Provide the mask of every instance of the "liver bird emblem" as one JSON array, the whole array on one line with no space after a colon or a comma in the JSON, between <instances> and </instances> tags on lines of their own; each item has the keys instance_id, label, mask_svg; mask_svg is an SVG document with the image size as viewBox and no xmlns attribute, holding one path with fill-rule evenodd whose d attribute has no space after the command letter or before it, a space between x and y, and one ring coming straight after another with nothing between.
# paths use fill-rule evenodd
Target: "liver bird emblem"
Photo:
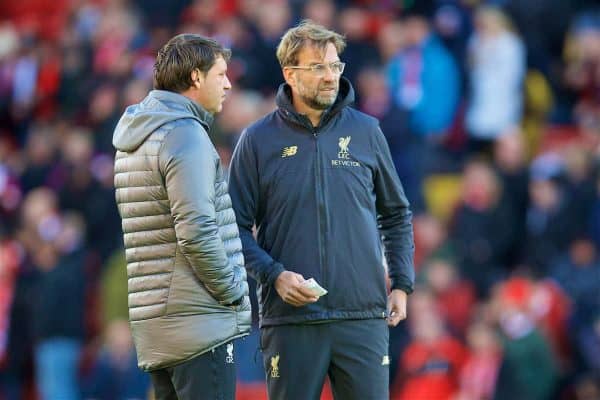
<instances>
[{"instance_id":1,"label":"liver bird emblem","mask_svg":"<svg viewBox=\"0 0 600 400\"><path fill-rule=\"evenodd\" d=\"M348 137L340 137L339 140L340 153L344 153L344 154L348 153L348 147L351 140L351 136L346 136Z\"/></svg>"},{"instance_id":2,"label":"liver bird emblem","mask_svg":"<svg viewBox=\"0 0 600 400\"><path fill-rule=\"evenodd\" d=\"M280 377L279 372L279 368L278 364L279 362L280 356L281 355L277 354L274 356L272 356L270 361L271 365L271 377L274 378L278 378Z\"/></svg>"}]
</instances>

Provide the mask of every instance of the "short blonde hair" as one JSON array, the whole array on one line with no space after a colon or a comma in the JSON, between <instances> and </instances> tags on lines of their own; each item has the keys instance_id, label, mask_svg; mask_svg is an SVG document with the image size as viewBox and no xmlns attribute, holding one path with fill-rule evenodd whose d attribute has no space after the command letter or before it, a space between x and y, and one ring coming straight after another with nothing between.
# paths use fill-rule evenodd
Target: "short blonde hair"
<instances>
[{"instance_id":1,"label":"short blonde hair","mask_svg":"<svg viewBox=\"0 0 600 400\"><path fill-rule=\"evenodd\" d=\"M282 68L288 66L293 66L298 64L298 54L303 47L307 46L314 46L324 51L328 43L333 43L339 55L343 51L346 46L345 38L341 35L309 20L302 20L299 25L288 30L283 36L277 48L276 54Z\"/></svg>"}]
</instances>

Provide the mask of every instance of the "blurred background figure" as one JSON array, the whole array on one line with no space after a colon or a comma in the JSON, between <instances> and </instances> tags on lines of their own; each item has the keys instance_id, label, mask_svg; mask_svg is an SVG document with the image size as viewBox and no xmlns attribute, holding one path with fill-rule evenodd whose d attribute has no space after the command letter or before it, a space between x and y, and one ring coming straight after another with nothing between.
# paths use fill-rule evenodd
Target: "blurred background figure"
<instances>
[{"instance_id":1,"label":"blurred background figure","mask_svg":"<svg viewBox=\"0 0 600 400\"><path fill-rule=\"evenodd\" d=\"M424 13L415 12L409 14L404 17L402 26L403 46L397 54L388 65L388 80L394 99L401 108L409 112L409 125L413 134L419 137L425 137L444 135L452 122L459 101L460 87L460 77L456 62L448 51L440 42L432 28L430 22Z\"/></svg>"},{"instance_id":2,"label":"blurred background figure","mask_svg":"<svg viewBox=\"0 0 600 400\"><path fill-rule=\"evenodd\" d=\"M407 194L413 210L422 211L424 207L422 195L420 188L426 174L436 170L440 166L435 164L443 158L438 147L448 133L457 112L461 87L460 74L456 62L448 51L442 44L433 30L425 10L413 10L403 17L400 33L402 38L401 46L386 66L389 89L396 106L403 114L406 121L397 125L399 129L392 130L398 134L404 131L404 135L408 135L399 147L403 149L402 155L411 172L407 180L409 190ZM400 178L406 178L405 172Z\"/></svg>"},{"instance_id":3,"label":"blurred background figure","mask_svg":"<svg viewBox=\"0 0 600 400\"><path fill-rule=\"evenodd\" d=\"M465 347L456 339L452 337L446 329L442 318L435 308L431 294L424 291L415 294L409 313L413 318L409 321L411 338L404 352L400 361L399 371L400 375L396 381L397 386L391 391L391 398L404 400L417 399L449 399L457 390L459 383L459 372L467 355Z\"/></svg>"},{"instance_id":4,"label":"blurred background figure","mask_svg":"<svg viewBox=\"0 0 600 400\"><path fill-rule=\"evenodd\" d=\"M137 366L137 359L131 336L128 320L116 320L109 323L104 333L103 341L97 355L84 379L84 398L103 400L126 400L147 398L150 391L150 380L148 374L143 373Z\"/></svg>"},{"instance_id":5,"label":"blurred background figure","mask_svg":"<svg viewBox=\"0 0 600 400\"><path fill-rule=\"evenodd\" d=\"M497 308L495 317L500 329L503 352L502 360L496 383L495 399L549 399L559 381L557 363L547 338L541 333L527 308L528 304L528 282L524 280L515 280L506 284L501 284L495 294L495 299Z\"/></svg>"},{"instance_id":6,"label":"blurred background figure","mask_svg":"<svg viewBox=\"0 0 600 400\"><path fill-rule=\"evenodd\" d=\"M376 47L373 46L370 40L372 36L372 18L368 10L358 7L348 7L340 13L339 20L340 32L345 35L347 44L343 54L344 60L347 64L344 74L351 82L355 82L358 74L362 69L372 66L376 67L381 65L380 58Z\"/></svg>"},{"instance_id":7,"label":"blurred background figure","mask_svg":"<svg viewBox=\"0 0 600 400\"><path fill-rule=\"evenodd\" d=\"M579 367L584 371L589 370L590 372L589 377L597 376L600 372L600 364L598 361L598 356L600 353L600 314L596 311L595 313L588 317L588 322L583 328L579 330L579 334L577 338L577 352L582 362Z\"/></svg>"},{"instance_id":8,"label":"blurred background figure","mask_svg":"<svg viewBox=\"0 0 600 400\"><path fill-rule=\"evenodd\" d=\"M44 244L38 250L40 254L35 263L38 270L37 282L32 301L32 315L36 380L41 399L77 399L81 398L78 371L85 331L84 315L86 302L86 270L85 227L83 219L78 214L66 214L51 222L57 226L48 229Z\"/></svg>"},{"instance_id":9,"label":"blurred background figure","mask_svg":"<svg viewBox=\"0 0 600 400\"><path fill-rule=\"evenodd\" d=\"M487 295L492 285L507 275L507 259L515 238L513 221L514 217L510 203L503 202L502 187L499 179L488 161L474 159L465 165L463 174L462 197L453 218L451 236L456 246L460 268L464 276L475 284L478 295L482 297Z\"/></svg>"},{"instance_id":10,"label":"blurred background figure","mask_svg":"<svg viewBox=\"0 0 600 400\"><path fill-rule=\"evenodd\" d=\"M572 90L577 97L575 101L575 120L579 127L586 133L597 133L600 128L600 97L598 93L600 86L600 15L597 9L580 12L573 21L565 48L566 64L564 75L567 87Z\"/></svg>"},{"instance_id":11,"label":"blurred background figure","mask_svg":"<svg viewBox=\"0 0 600 400\"><path fill-rule=\"evenodd\" d=\"M455 266L451 261L442 259L433 259L426 267L425 271L427 284L431 289L434 296L437 310L447 325L449 332L458 337L466 337L466 332L473 313L476 300L476 293L474 285L469 280L461 278Z\"/></svg>"},{"instance_id":12,"label":"blurred background figure","mask_svg":"<svg viewBox=\"0 0 600 400\"><path fill-rule=\"evenodd\" d=\"M512 269L520 262L519 255L520 245L525 237L526 215L529 202L529 178L528 163L523 135L518 129L497 138L493 146L493 154L492 163L496 173L498 175L502 188L502 196L500 200L507 207L511 209L514 214L513 223L513 236L512 245L507 255L507 259L508 267Z\"/></svg>"},{"instance_id":13,"label":"blurred background figure","mask_svg":"<svg viewBox=\"0 0 600 400\"><path fill-rule=\"evenodd\" d=\"M483 321L477 321L469 326L466 337L468 349L468 355L466 360L460 371L460 384L458 392L455 400L493 399L496 388L496 384L502 358L502 348L497 334L493 327L488 323Z\"/></svg>"},{"instance_id":14,"label":"blurred background figure","mask_svg":"<svg viewBox=\"0 0 600 400\"><path fill-rule=\"evenodd\" d=\"M549 154L537 158L531 163L529 190L530 201L526 217L526 234L521 251L524 263L530 268L532 273L538 277L547 276L549 265L568 245L573 238L578 227L574 225L576 209L570 206L564 186L560 179L563 167L563 160L555 154Z\"/></svg>"},{"instance_id":15,"label":"blurred background figure","mask_svg":"<svg viewBox=\"0 0 600 400\"><path fill-rule=\"evenodd\" d=\"M474 19L475 30L469 42L468 54L470 91L466 115L466 126L472 151L490 151L494 139L505 134L518 124L522 116L523 94L522 86L525 74L525 50L522 42L515 32L507 16L498 8L484 6L477 10Z\"/></svg>"}]
</instances>

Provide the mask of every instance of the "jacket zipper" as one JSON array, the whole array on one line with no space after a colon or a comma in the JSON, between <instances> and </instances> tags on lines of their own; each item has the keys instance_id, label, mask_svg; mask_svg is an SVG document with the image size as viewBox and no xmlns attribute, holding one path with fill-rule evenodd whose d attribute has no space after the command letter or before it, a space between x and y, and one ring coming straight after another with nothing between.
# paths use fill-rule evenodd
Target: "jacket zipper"
<instances>
[{"instance_id":1,"label":"jacket zipper","mask_svg":"<svg viewBox=\"0 0 600 400\"><path fill-rule=\"evenodd\" d=\"M324 192L322 183L321 164L318 137L319 133L317 128L313 128L313 136L315 140L315 147L316 151L315 162L315 176L317 204L318 245L318 247L320 262L321 282L319 282L324 288L328 288L326 276L326 250L323 241L326 229L326 212ZM323 302L327 303L326 297Z\"/></svg>"}]
</instances>

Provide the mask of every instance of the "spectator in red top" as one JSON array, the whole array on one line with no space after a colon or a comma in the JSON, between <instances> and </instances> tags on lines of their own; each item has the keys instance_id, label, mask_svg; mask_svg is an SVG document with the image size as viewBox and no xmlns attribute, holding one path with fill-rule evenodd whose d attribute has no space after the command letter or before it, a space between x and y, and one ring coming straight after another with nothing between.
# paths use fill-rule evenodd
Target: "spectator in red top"
<instances>
[{"instance_id":1,"label":"spectator in red top","mask_svg":"<svg viewBox=\"0 0 600 400\"><path fill-rule=\"evenodd\" d=\"M495 331L488 323L481 321L477 321L469 326L467 334L467 341L470 352L460 372L460 389L454 400L489 400L493 398L496 385L497 376L500 366L502 354L500 343Z\"/></svg>"},{"instance_id":2,"label":"spectator in red top","mask_svg":"<svg viewBox=\"0 0 600 400\"><path fill-rule=\"evenodd\" d=\"M449 334L443 324L441 315L436 311L430 294L423 291L415 292L411 299L413 307L409 314L413 316L409 322L412 339L402 355L400 363L400 369L404 375L398 379L391 391L391 398L395 400L440 399L449 399L457 391L459 384L459 372L464 362L466 355L466 349L460 342ZM422 308L418 311L413 308Z\"/></svg>"},{"instance_id":3,"label":"spectator in red top","mask_svg":"<svg viewBox=\"0 0 600 400\"><path fill-rule=\"evenodd\" d=\"M450 261L440 259L430 261L426 267L425 272L427 281L433 292L435 299L437 309L443 317L447 324L450 331L458 336L463 337L467 328L476 300L476 294L475 289L472 283L460 277L454 264Z\"/></svg>"}]
</instances>

